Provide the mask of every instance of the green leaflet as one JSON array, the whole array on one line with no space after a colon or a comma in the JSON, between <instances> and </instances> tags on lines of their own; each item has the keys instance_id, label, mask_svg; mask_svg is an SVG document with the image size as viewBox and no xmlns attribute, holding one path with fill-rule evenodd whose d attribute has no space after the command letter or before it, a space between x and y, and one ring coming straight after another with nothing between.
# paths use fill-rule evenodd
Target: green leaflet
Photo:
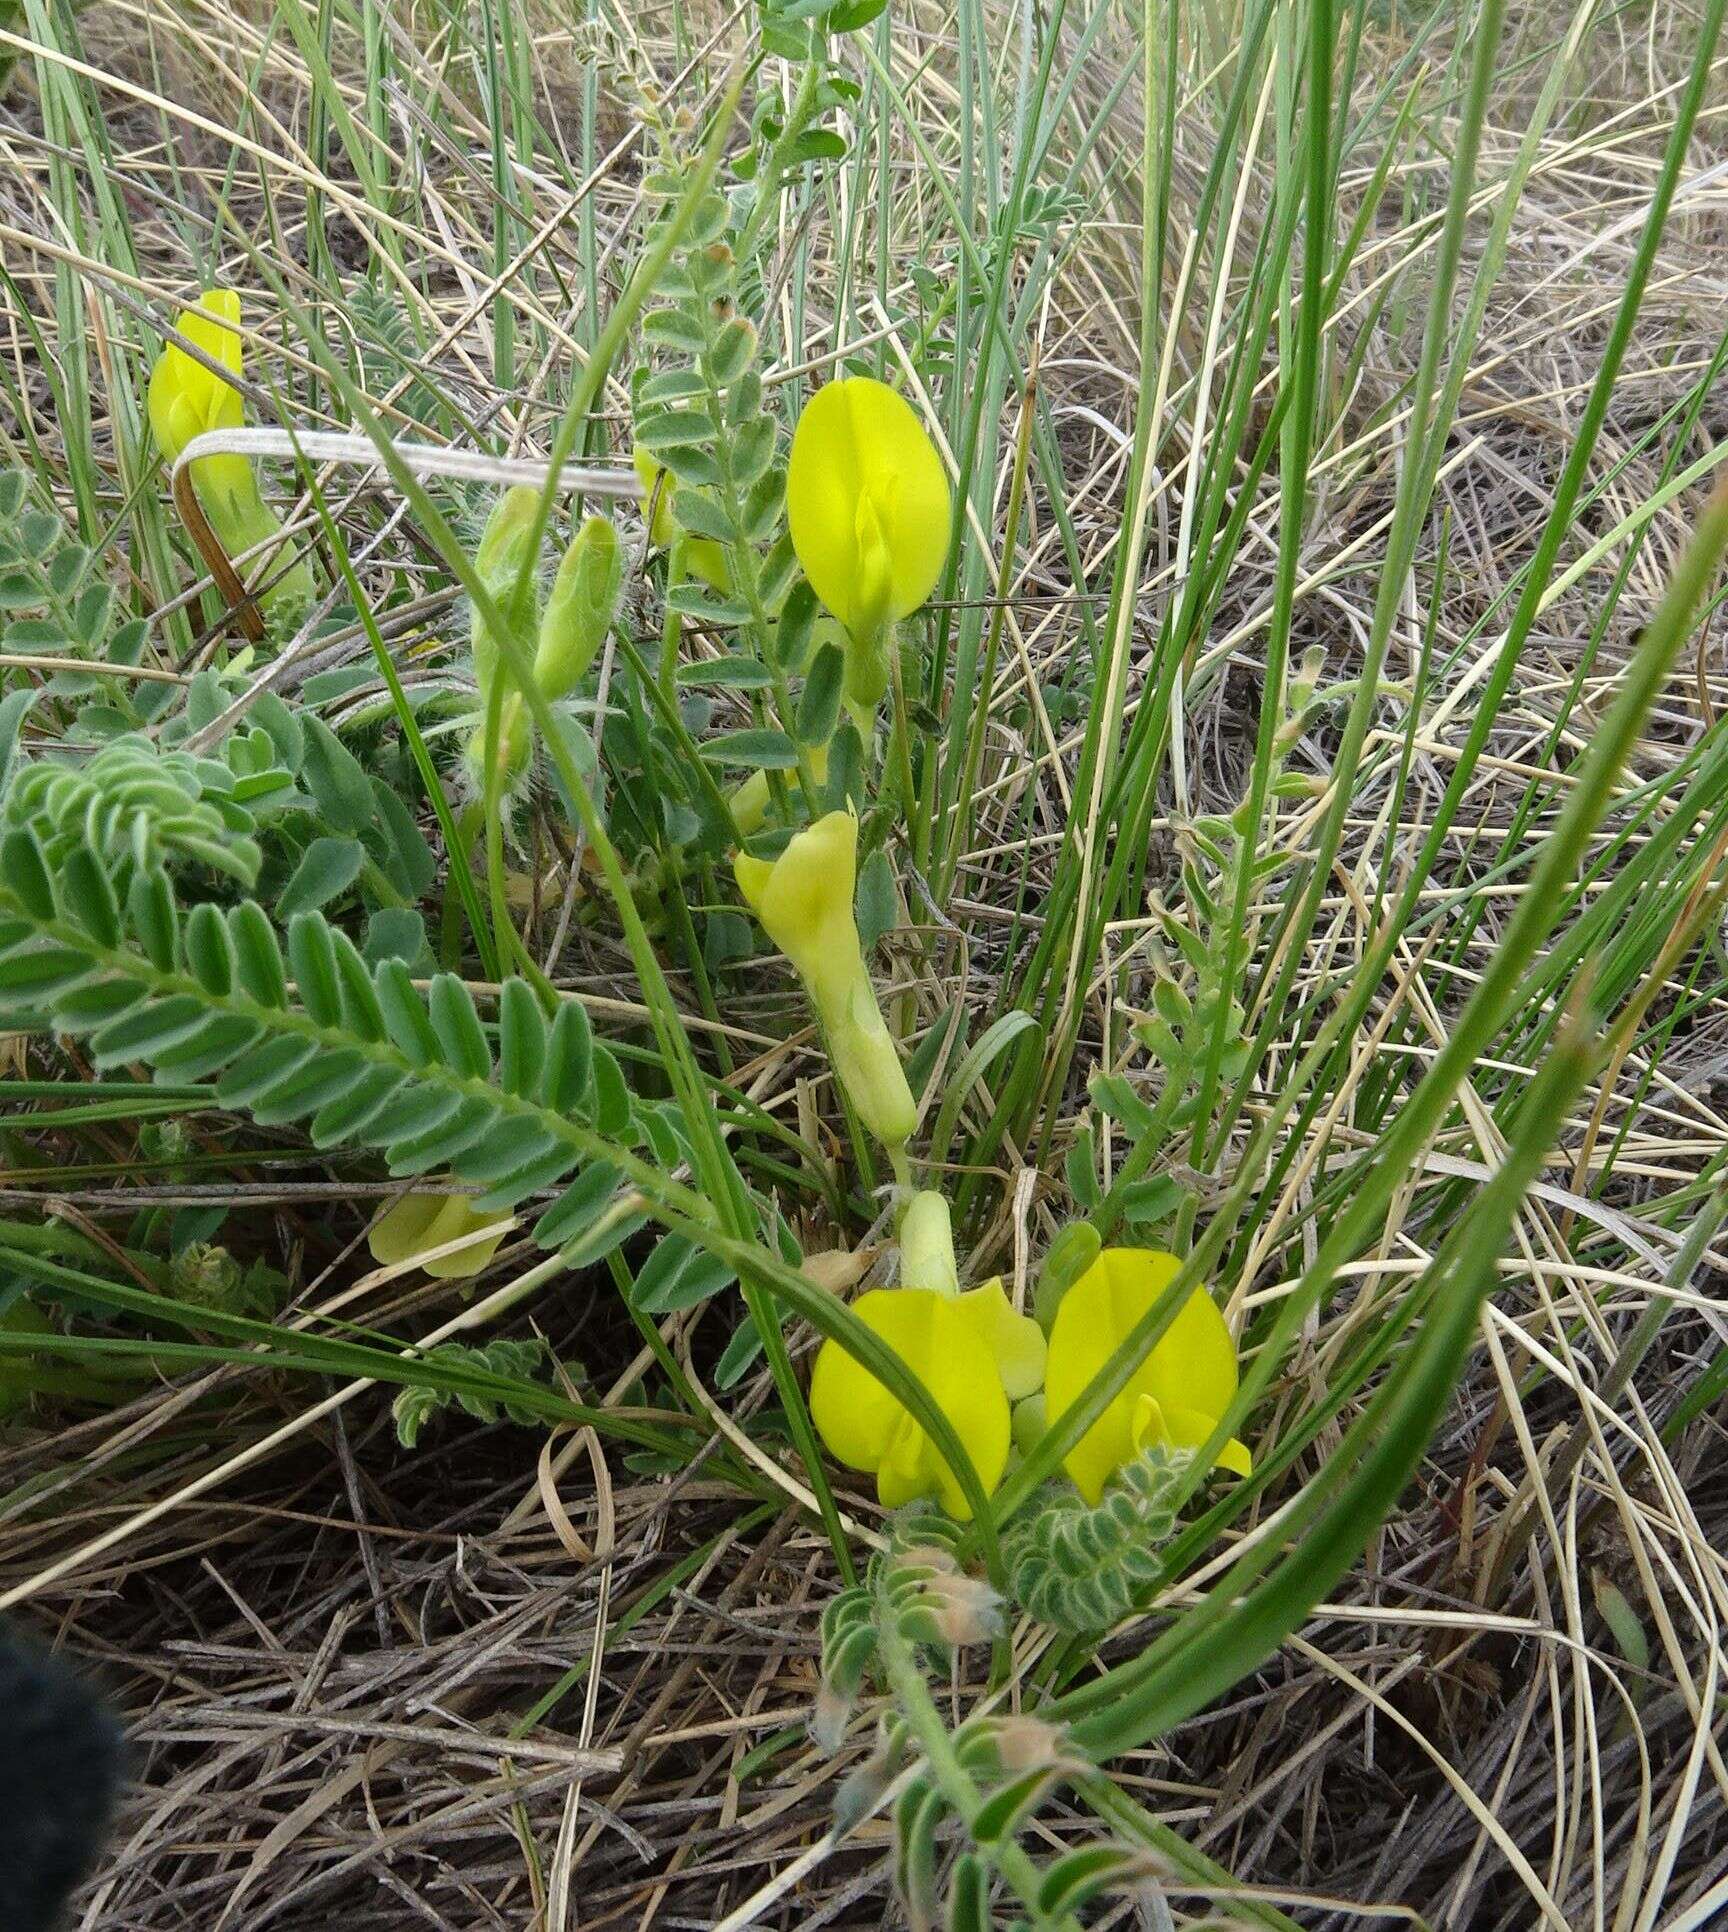
<instances>
[{"instance_id":1,"label":"green leaflet","mask_svg":"<svg viewBox=\"0 0 1728 1932\"><path fill-rule=\"evenodd\" d=\"M10 832L0 896L0 1023L10 1030L48 1029L84 1037L99 1068L151 1065L160 1075L214 1081L219 1104L245 1109L263 1124L306 1123L320 1148L355 1140L380 1150L398 1175L448 1166L462 1179L485 1187L484 1206L504 1209L588 1166L543 1221L558 1248L574 1242L605 1212L622 1175L608 1164L591 1165L598 1121L613 1146L634 1147L644 1138L632 1098L612 1054L595 1044L584 1013L571 1004L549 1030L530 988L511 981L500 1002L498 1070L489 1031L462 980L442 973L423 994L396 958L369 968L346 936L314 911L290 922L286 959L271 920L253 900L225 910L204 902L182 916L172 884L159 865L135 871L122 906L99 853L80 845L51 863L33 829Z\"/></svg>"}]
</instances>

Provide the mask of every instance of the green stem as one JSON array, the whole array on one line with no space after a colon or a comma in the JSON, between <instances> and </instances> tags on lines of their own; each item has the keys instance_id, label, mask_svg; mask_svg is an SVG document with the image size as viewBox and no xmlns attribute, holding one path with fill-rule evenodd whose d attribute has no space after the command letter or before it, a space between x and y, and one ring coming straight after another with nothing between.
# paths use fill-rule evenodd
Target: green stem
<instances>
[{"instance_id":1,"label":"green stem","mask_svg":"<svg viewBox=\"0 0 1728 1932\"><path fill-rule=\"evenodd\" d=\"M960 1761L947 1727L932 1698L916 1652L900 1631L892 1606L878 1602L876 1617L879 1655L898 1706L917 1742L943 1795L969 1831L985 1800ZM1033 1932L1050 1932L1075 1926L1071 1918L1053 1921L1039 1909L1040 1873L1017 1840L1010 1838L977 1846L1014 1889L1032 1915Z\"/></svg>"}]
</instances>

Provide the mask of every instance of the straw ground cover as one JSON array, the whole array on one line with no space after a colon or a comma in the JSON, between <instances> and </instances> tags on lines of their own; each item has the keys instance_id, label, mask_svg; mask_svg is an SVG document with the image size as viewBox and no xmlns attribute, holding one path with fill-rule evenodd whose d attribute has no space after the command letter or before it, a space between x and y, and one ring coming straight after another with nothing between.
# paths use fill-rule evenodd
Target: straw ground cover
<instances>
[{"instance_id":1,"label":"straw ground cover","mask_svg":"<svg viewBox=\"0 0 1728 1932\"><path fill-rule=\"evenodd\" d=\"M0 881L0 1607L92 1664L132 1719L135 1788L77 1921L90 1927L1012 1924L1706 1928L1728 1910L1724 1697L1723 932L1728 688L1712 618L1723 549L1722 6L1291 3L760 9L13 4L2 7ZM766 866L821 829L856 846L865 991L775 903ZM888 384L865 455L815 443L819 474L863 477L824 550L793 434L836 378ZM873 1485L820 1389L868 1367L909 1417ZM953 1349L981 1348L988 1417L899 1319L914 1294ZM1133 1412L1135 1432L1091 1510L1088 1425ZM1175 1256L1103 1307L1099 1248ZM928 448L952 513L901 527ZM1062 1306L1116 1324L1079 1373ZM1221 1311L1227 1374L1191 1335L1199 1296ZM1014 1396L1012 1456L985 1453Z\"/></svg>"}]
</instances>

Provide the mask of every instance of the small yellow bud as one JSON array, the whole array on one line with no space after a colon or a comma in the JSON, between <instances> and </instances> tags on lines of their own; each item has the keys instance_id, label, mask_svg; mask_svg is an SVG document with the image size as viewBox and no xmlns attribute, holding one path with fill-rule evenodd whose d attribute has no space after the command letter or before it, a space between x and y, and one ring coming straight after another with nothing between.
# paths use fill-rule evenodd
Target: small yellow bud
<instances>
[{"instance_id":1,"label":"small yellow bud","mask_svg":"<svg viewBox=\"0 0 1728 1932\"><path fill-rule=\"evenodd\" d=\"M772 794L769 774L765 768L752 773L733 790L730 801L733 820L740 837L752 837L765 824ZM826 783L829 765L829 744L823 744L810 748L809 759L812 775L818 786Z\"/></svg>"},{"instance_id":2,"label":"small yellow bud","mask_svg":"<svg viewBox=\"0 0 1728 1932\"><path fill-rule=\"evenodd\" d=\"M902 1282L907 1286L922 1288L950 1296L958 1295L959 1289L949 1206L944 1196L933 1190L923 1190L914 1195L905 1212L900 1229Z\"/></svg>"}]
</instances>

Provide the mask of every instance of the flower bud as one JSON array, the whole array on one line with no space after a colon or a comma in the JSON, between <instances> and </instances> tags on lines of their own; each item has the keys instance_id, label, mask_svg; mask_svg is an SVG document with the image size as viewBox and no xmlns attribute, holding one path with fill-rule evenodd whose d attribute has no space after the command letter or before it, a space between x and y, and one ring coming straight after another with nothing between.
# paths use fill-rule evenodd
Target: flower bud
<instances>
[{"instance_id":1,"label":"flower bud","mask_svg":"<svg viewBox=\"0 0 1728 1932\"><path fill-rule=\"evenodd\" d=\"M901 1254L901 1280L904 1286L927 1289L946 1296L957 1296L959 1289L949 1206L944 1196L932 1189L916 1193L906 1210L900 1230Z\"/></svg>"},{"instance_id":2,"label":"flower bud","mask_svg":"<svg viewBox=\"0 0 1728 1932\"><path fill-rule=\"evenodd\" d=\"M733 821L740 837L749 838L760 830L766 821L772 792L769 772L758 768L732 791L730 802ZM812 777L819 786L826 783L829 764L829 745L823 744L811 748L808 754Z\"/></svg>"},{"instance_id":3,"label":"flower bud","mask_svg":"<svg viewBox=\"0 0 1728 1932\"><path fill-rule=\"evenodd\" d=\"M508 489L495 503L474 556L475 570L493 603L505 614L526 563L539 513L540 491L521 484ZM471 635L475 675L484 702L499 668L499 644L490 624L476 607L471 614Z\"/></svg>"},{"instance_id":4,"label":"flower bud","mask_svg":"<svg viewBox=\"0 0 1728 1932\"><path fill-rule=\"evenodd\" d=\"M534 667L539 690L550 701L566 696L582 681L604 641L615 615L623 580L623 555L614 526L605 517L595 516L584 521L560 563L542 618Z\"/></svg>"},{"instance_id":5,"label":"flower bud","mask_svg":"<svg viewBox=\"0 0 1728 1932\"><path fill-rule=\"evenodd\" d=\"M910 1617L924 1638L951 1649L991 1641L1003 1630L1002 1599L986 1580L956 1571L933 1576L924 1583Z\"/></svg>"}]
</instances>

